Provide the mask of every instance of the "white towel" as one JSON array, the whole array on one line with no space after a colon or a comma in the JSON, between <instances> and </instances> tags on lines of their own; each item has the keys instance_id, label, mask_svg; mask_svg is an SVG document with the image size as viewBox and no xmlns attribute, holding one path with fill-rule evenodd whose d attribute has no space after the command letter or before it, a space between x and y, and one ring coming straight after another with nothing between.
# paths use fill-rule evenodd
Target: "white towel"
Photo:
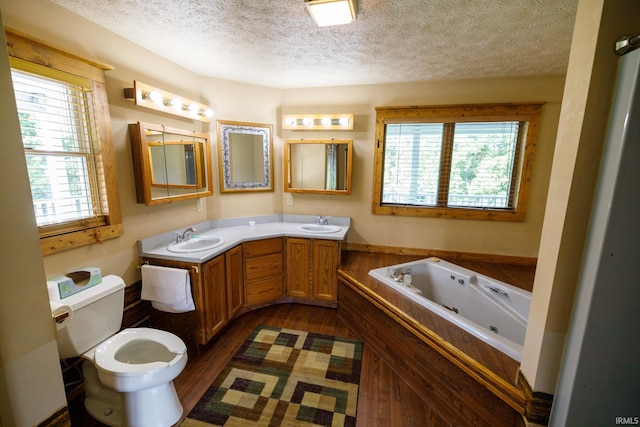
<instances>
[{"instance_id":1,"label":"white towel","mask_svg":"<svg viewBox=\"0 0 640 427\"><path fill-rule=\"evenodd\" d=\"M195 307L192 296L189 271L187 270L158 266L142 265L142 286L141 299L151 301L153 307L161 311L176 313L186 312L195 310Z\"/></svg>"}]
</instances>

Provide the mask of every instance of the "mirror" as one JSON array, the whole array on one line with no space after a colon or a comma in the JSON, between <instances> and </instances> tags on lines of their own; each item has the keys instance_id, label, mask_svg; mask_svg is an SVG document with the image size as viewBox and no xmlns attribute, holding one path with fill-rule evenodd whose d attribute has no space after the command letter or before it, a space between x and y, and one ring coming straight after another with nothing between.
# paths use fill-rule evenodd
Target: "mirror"
<instances>
[{"instance_id":1,"label":"mirror","mask_svg":"<svg viewBox=\"0 0 640 427\"><path fill-rule=\"evenodd\" d=\"M284 160L285 168L285 192L349 195L351 192L352 157L353 153L352 140L285 140Z\"/></svg>"},{"instance_id":2,"label":"mirror","mask_svg":"<svg viewBox=\"0 0 640 427\"><path fill-rule=\"evenodd\" d=\"M136 185L137 202L149 205L202 197L212 195L211 157L208 134L172 128L160 125L139 122L129 125L130 135Z\"/></svg>"},{"instance_id":3,"label":"mirror","mask_svg":"<svg viewBox=\"0 0 640 427\"><path fill-rule=\"evenodd\" d=\"M221 192L273 191L272 126L264 124L224 121L219 120L217 124L218 136L218 156Z\"/></svg>"}]
</instances>

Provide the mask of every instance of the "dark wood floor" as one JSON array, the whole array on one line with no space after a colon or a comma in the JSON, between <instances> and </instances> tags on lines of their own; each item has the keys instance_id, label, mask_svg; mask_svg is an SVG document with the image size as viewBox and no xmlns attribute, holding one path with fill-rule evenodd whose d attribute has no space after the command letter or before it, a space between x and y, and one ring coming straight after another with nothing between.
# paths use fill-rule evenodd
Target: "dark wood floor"
<instances>
[{"instance_id":1,"label":"dark wood floor","mask_svg":"<svg viewBox=\"0 0 640 427\"><path fill-rule=\"evenodd\" d=\"M240 346L248 337L251 331L260 324L304 330L312 332L354 338L358 338L343 321L339 320L336 309L309 306L297 304L282 304L248 313L235 320L198 355L190 358L184 371L174 382L176 389L184 408L184 415L187 415ZM366 344L364 350L357 413L357 426L429 426L423 402ZM79 399L70 406L72 426L104 426L86 414Z\"/></svg>"}]
</instances>

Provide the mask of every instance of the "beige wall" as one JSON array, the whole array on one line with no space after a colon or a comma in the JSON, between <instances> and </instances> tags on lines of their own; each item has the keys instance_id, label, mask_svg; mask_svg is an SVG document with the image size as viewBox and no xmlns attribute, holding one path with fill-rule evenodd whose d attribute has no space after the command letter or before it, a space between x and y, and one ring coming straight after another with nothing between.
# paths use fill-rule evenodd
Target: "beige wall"
<instances>
[{"instance_id":1,"label":"beige wall","mask_svg":"<svg viewBox=\"0 0 640 427\"><path fill-rule=\"evenodd\" d=\"M2 275L0 282L0 416L6 425L17 426L31 426L46 418L65 404L65 398L58 358L57 348L45 284L45 276L31 201L23 196L30 192L15 103L12 96L3 96L12 90L4 30L0 24L0 115L3 143L1 158L4 166L0 169L0 182L4 182L0 197L0 245L1 249L0 268Z\"/></svg>"},{"instance_id":2,"label":"beige wall","mask_svg":"<svg viewBox=\"0 0 640 427\"><path fill-rule=\"evenodd\" d=\"M592 206L618 63L618 58L613 51L614 42L623 35L638 34L640 30L640 2L633 0L606 1L602 0L580 0L573 39L554 158L536 276L522 363L522 370L534 390L551 393L555 391L562 353L568 329Z\"/></svg>"},{"instance_id":3,"label":"beige wall","mask_svg":"<svg viewBox=\"0 0 640 427\"><path fill-rule=\"evenodd\" d=\"M283 114L304 113L355 113L355 126L353 132L338 131L324 132L282 130L284 139L345 138L354 140L353 189L351 196L334 196L293 194L293 206L283 205L283 210L288 213L335 215L352 217L352 226L349 232L349 242L376 245L434 249L531 257L537 257L547 189L564 81L563 76L542 76L538 77L446 81L400 84L285 90L283 101ZM516 223L479 221L452 219L400 217L371 214L371 207L376 106L515 102L546 101L543 108L531 182L529 202L525 221Z\"/></svg>"}]
</instances>

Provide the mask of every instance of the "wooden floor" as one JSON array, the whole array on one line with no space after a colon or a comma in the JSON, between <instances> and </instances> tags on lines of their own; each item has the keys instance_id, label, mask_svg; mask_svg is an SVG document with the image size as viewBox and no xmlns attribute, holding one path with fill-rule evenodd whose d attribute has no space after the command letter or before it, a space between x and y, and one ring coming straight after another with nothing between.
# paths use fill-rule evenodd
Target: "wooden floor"
<instances>
[{"instance_id":1,"label":"wooden floor","mask_svg":"<svg viewBox=\"0 0 640 427\"><path fill-rule=\"evenodd\" d=\"M336 309L315 307L296 304L282 304L248 313L235 320L196 357L191 357L184 371L174 382L177 392L184 407L184 415L187 415L240 346L248 337L251 331L260 324L303 330L318 333L353 338L359 338L338 318ZM423 401L365 344L364 348L357 414L357 426L429 426ZM72 426L103 426L85 413L80 402L75 402L70 406Z\"/></svg>"}]
</instances>

